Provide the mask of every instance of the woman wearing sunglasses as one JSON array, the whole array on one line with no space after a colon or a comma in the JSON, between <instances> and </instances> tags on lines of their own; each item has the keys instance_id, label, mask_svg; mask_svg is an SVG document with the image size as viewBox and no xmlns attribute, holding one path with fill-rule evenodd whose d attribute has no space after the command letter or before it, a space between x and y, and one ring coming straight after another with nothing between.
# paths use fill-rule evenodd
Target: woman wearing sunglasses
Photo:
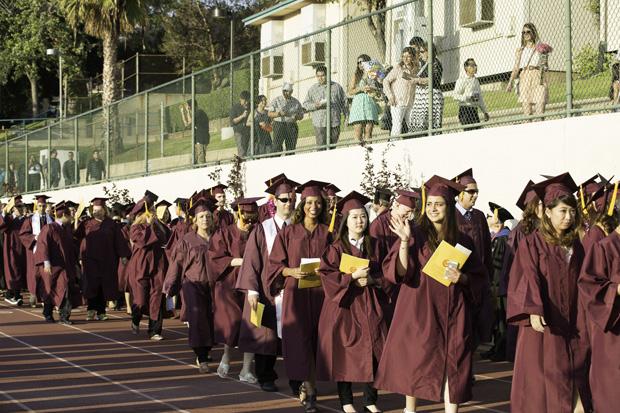
<instances>
[{"instance_id":1,"label":"woman wearing sunglasses","mask_svg":"<svg viewBox=\"0 0 620 413\"><path fill-rule=\"evenodd\" d=\"M540 115L544 113L546 104L548 100L548 83L542 72L546 63L546 56L538 50L539 39L536 27L531 23L526 23L523 27L521 35L521 45L516 51L514 67L507 85L506 91L509 92L513 90L513 84L518 80L517 89L518 99L522 106L523 111L525 115Z\"/></svg>"},{"instance_id":2,"label":"woman wearing sunglasses","mask_svg":"<svg viewBox=\"0 0 620 413\"><path fill-rule=\"evenodd\" d=\"M377 89L368 82L366 71L364 69L363 64L371 60L370 56L363 54L357 57L357 66L349 84L348 93L353 96L349 117L348 125L354 125L354 132L356 137L361 143L366 142L370 142L374 126L378 123L378 107L371 94L376 93Z\"/></svg>"}]
</instances>

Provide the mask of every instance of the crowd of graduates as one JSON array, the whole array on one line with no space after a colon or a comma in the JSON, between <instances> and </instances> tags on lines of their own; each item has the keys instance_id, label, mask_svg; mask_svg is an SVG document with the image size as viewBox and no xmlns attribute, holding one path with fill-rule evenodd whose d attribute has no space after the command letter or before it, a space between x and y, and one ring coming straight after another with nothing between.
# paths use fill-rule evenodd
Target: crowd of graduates
<instances>
[{"instance_id":1,"label":"crowd of graduates","mask_svg":"<svg viewBox=\"0 0 620 413\"><path fill-rule=\"evenodd\" d=\"M221 378L230 375L231 350L237 347L244 357L238 380L258 384L266 392L277 391L275 366L278 354L283 357L288 384L306 412L318 412L316 381L336 381L343 412L355 412L352 383L362 383L364 412L378 412L378 389L405 395L405 413L418 412L418 399L444 402L446 412L458 412L459 405L472 399L474 351L483 343L491 346L481 357L515 362L510 399L512 412L612 412L620 371L617 358L620 345L620 234L617 196L618 186L598 175L577 186L568 173L527 184L515 204L524 212L517 224L508 210L490 202L487 215L474 207L480 191L471 169L449 179L434 175L418 189L391 191L378 189L373 200L354 191L340 198L335 184L313 180L300 184L281 174L266 181L265 198L238 198L228 206L223 184L175 200L176 218L170 220L169 204L148 190L138 203L106 205L106 198L94 198L88 208L68 201L49 203L46 195L35 196L36 202L28 207L18 195L4 205L0 222L6 283L5 300L12 305L23 305L22 290L28 290L31 306L42 302L45 321L53 322L56 307L60 323L71 324L71 308L87 305L86 320L106 321L106 306L111 302L119 309L126 305L134 334L140 334L141 318L147 315L149 339L161 340L165 315L176 307L188 328L188 338L200 373L210 373L210 350L217 343L225 347L216 372ZM444 261L442 280L430 275L429 262L445 243L470 252L463 265Z\"/></svg>"}]
</instances>

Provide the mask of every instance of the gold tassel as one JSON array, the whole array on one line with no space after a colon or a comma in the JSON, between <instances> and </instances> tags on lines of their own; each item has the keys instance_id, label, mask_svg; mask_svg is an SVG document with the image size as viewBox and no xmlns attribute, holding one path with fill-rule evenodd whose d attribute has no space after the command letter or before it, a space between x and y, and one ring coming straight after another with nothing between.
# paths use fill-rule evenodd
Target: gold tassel
<instances>
[{"instance_id":1,"label":"gold tassel","mask_svg":"<svg viewBox=\"0 0 620 413\"><path fill-rule=\"evenodd\" d=\"M240 206L238 205L236 206L238 207L237 210L238 218L241 226L245 226L245 224L240 210Z\"/></svg>"},{"instance_id":2,"label":"gold tassel","mask_svg":"<svg viewBox=\"0 0 620 413\"><path fill-rule=\"evenodd\" d=\"M497 223L499 222L499 210L500 209L496 208L494 210L494 222Z\"/></svg>"},{"instance_id":3,"label":"gold tassel","mask_svg":"<svg viewBox=\"0 0 620 413\"><path fill-rule=\"evenodd\" d=\"M582 210L585 216L586 215L589 214L588 213L585 202L584 195L583 186L580 186L580 199Z\"/></svg>"},{"instance_id":4,"label":"gold tassel","mask_svg":"<svg viewBox=\"0 0 620 413\"><path fill-rule=\"evenodd\" d=\"M422 182L421 190L422 194L422 200L421 215L424 215L425 213L426 196L426 192L424 182Z\"/></svg>"},{"instance_id":5,"label":"gold tassel","mask_svg":"<svg viewBox=\"0 0 620 413\"><path fill-rule=\"evenodd\" d=\"M190 198L189 209L191 209L193 205L193 198L194 197Z\"/></svg>"},{"instance_id":6,"label":"gold tassel","mask_svg":"<svg viewBox=\"0 0 620 413\"><path fill-rule=\"evenodd\" d=\"M151 215L151 214L148 208L148 204L145 200L145 210L144 215L145 213L146 217L150 217Z\"/></svg>"},{"instance_id":7,"label":"gold tassel","mask_svg":"<svg viewBox=\"0 0 620 413\"><path fill-rule=\"evenodd\" d=\"M614 186L614 189L610 204L608 210L607 214L608 216L612 216L615 208L616 199L617 199L618 188L620 181L617 181Z\"/></svg>"},{"instance_id":8,"label":"gold tassel","mask_svg":"<svg viewBox=\"0 0 620 413\"><path fill-rule=\"evenodd\" d=\"M336 217L337 209L338 208L334 207L332 214L328 231L331 233L333 233L335 225L335 221Z\"/></svg>"}]
</instances>

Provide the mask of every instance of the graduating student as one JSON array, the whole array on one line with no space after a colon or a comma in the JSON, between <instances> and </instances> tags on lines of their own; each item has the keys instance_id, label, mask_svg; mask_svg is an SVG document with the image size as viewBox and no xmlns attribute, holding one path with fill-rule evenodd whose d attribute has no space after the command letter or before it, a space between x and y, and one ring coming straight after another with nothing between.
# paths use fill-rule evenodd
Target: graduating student
<instances>
[{"instance_id":1,"label":"graduating student","mask_svg":"<svg viewBox=\"0 0 620 413\"><path fill-rule=\"evenodd\" d=\"M226 196L225 191L228 187L222 184L218 184L208 190L210 195L215 198L217 204L217 208L214 214L215 223L217 228L221 228L225 227L234 223L234 218L233 214L225 209L226 203Z\"/></svg>"},{"instance_id":2,"label":"graduating student","mask_svg":"<svg viewBox=\"0 0 620 413\"><path fill-rule=\"evenodd\" d=\"M273 194L269 194L267 202L259 206L259 222L263 222L273 217L276 213L276 202L274 198L273 199ZM270 180L265 181L265 185L269 188L278 181L283 179L287 179L286 175L282 173L269 179Z\"/></svg>"},{"instance_id":3,"label":"graduating student","mask_svg":"<svg viewBox=\"0 0 620 413\"><path fill-rule=\"evenodd\" d=\"M581 300L585 309L591 347L591 364L589 378L592 394L594 411L598 413L610 413L618 411L617 397L620 378L620 369L618 369L618 361L620 350L620 270L618 264L620 260L620 226L617 226L607 237L592 245L589 252L586 256L579 279L579 292ZM618 224L618 204L617 189L615 186L610 194L605 214Z\"/></svg>"},{"instance_id":4,"label":"graduating student","mask_svg":"<svg viewBox=\"0 0 620 413\"><path fill-rule=\"evenodd\" d=\"M116 301L120 296L118 281L118 270L119 262L126 263L131 252L117 224L110 218L106 205L107 198L98 197L91 200L92 208L92 218L82 221L78 226L75 232L75 237L79 244L79 256L83 271L82 282L82 292L88 303L86 320L91 321L96 319L102 321L107 320L106 301Z\"/></svg>"},{"instance_id":5,"label":"graduating student","mask_svg":"<svg viewBox=\"0 0 620 413\"><path fill-rule=\"evenodd\" d=\"M2 233L3 264L7 290L4 300L13 305L21 306L24 303L21 295L21 290L27 288L26 271L27 273L26 260L26 250L20 239L19 234L22 226L25 220L25 207L20 196L13 197L13 206L9 209L7 204L0 216L0 233Z\"/></svg>"},{"instance_id":6,"label":"graduating student","mask_svg":"<svg viewBox=\"0 0 620 413\"><path fill-rule=\"evenodd\" d=\"M377 218L384 213L390 210L392 202L392 193L389 189L385 188L376 188L372 202L367 209L369 214L369 222L372 223Z\"/></svg>"},{"instance_id":7,"label":"graduating student","mask_svg":"<svg viewBox=\"0 0 620 413\"><path fill-rule=\"evenodd\" d=\"M178 198L175 200L177 217L171 221L170 226L171 230L171 234L165 247L167 257L169 262L175 261L174 253L177 242L181 240L188 232L192 231L193 224L187 217L186 211L188 211L190 200L183 198ZM186 308L183 304L182 295L183 294L181 289L179 289L178 295L174 295L176 307L178 309L180 303L180 313L179 317L182 321L186 321ZM198 200L196 191L190 198L193 205L194 199Z\"/></svg>"},{"instance_id":8,"label":"graduating student","mask_svg":"<svg viewBox=\"0 0 620 413\"><path fill-rule=\"evenodd\" d=\"M187 319L189 323L188 338L189 345L196 355L196 361L200 373L209 373L208 363L209 352L214 343L213 309L212 294L208 272L208 255L209 243L214 231L213 212L216 208L215 201L211 198L196 198L188 212L193 218L192 228L176 243L174 252L171 254L174 258L170 263L164 283L163 292L169 297L176 295L182 290Z\"/></svg>"},{"instance_id":9,"label":"graduating student","mask_svg":"<svg viewBox=\"0 0 620 413\"><path fill-rule=\"evenodd\" d=\"M161 200L155 204L155 208L158 219L163 223L170 228L171 218L169 207L173 205L165 200Z\"/></svg>"},{"instance_id":10,"label":"graduating student","mask_svg":"<svg viewBox=\"0 0 620 413\"><path fill-rule=\"evenodd\" d=\"M325 182L311 180L299 186L296 191L301 194L301 201L295 211L291 224L278 233L269 258L265 286L270 296L282 301L281 325L282 349L286 369L294 395L299 395L306 412L316 412L315 365L315 354L317 346L318 324L324 297L323 289L319 286L299 289L299 282L307 277L317 275L316 271L310 273L302 270L300 266L303 258L316 259L321 257L332 239L326 224L327 203L321 192Z\"/></svg>"},{"instance_id":11,"label":"graduating student","mask_svg":"<svg viewBox=\"0 0 620 413\"><path fill-rule=\"evenodd\" d=\"M606 206L610 201L612 196L614 185L605 181L599 184L596 191L589 195L589 198L584 209L588 223L588 227L584 228L585 232L582 239L583 248L587 254L595 244L613 232L617 225L615 214L608 214Z\"/></svg>"},{"instance_id":12,"label":"graduating student","mask_svg":"<svg viewBox=\"0 0 620 413\"><path fill-rule=\"evenodd\" d=\"M188 199L184 198L176 198L174 202L176 209L176 217L170 221L170 226L173 230L178 224L186 223L189 227L191 225L188 221L186 212L188 208Z\"/></svg>"},{"instance_id":13,"label":"graduating student","mask_svg":"<svg viewBox=\"0 0 620 413\"><path fill-rule=\"evenodd\" d=\"M36 266L34 262L34 253L38 236L42 228L48 224L54 222L54 218L46 212L47 205L47 201L50 197L46 195L35 195L36 204L36 211L30 216L25 219L20 230L19 235L20 239L26 250L26 277L28 290L30 294L30 304L34 307L36 303L37 295L37 289L38 279Z\"/></svg>"},{"instance_id":14,"label":"graduating student","mask_svg":"<svg viewBox=\"0 0 620 413\"><path fill-rule=\"evenodd\" d=\"M247 300L244 304L239 340L239 347L241 351L255 354L255 368L257 380L263 391L271 392L279 390L274 382L278 377L274 368L278 353L279 343L277 328L276 310L264 285L264 277L271 250L278 233L291 223L291 216L295 209L296 198L295 189L298 183L284 177L273 182L265 191L274 197L276 212L274 216L263 221L254 228L246 244L243 260L237 280L236 288L247 293ZM261 327L257 327L250 322L251 309L256 310L259 302L264 305Z\"/></svg>"},{"instance_id":15,"label":"graduating student","mask_svg":"<svg viewBox=\"0 0 620 413\"><path fill-rule=\"evenodd\" d=\"M132 201L131 203L121 206L119 212L119 220L115 222L121 234L123 240L129 252L129 255L126 260L119 260L117 271L118 281L118 288L120 293L123 294L126 306L126 310L127 314L131 315L131 308L130 289L128 283L127 267L131 253L130 231L131 225L131 211L135 205ZM121 307L122 305L117 304L117 309Z\"/></svg>"},{"instance_id":16,"label":"graduating student","mask_svg":"<svg viewBox=\"0 0 620 413\"><path fill-rule=\"evenodd\" d=\"M227 377L230 367L230 348L238 345L239 336L243 307L245 299L244 294L235 288L247 241L255 225L258 221L258 207L256 203L260 198L242 198L235 201L238 217L237 222L219 229L210 240L209 247L209 270L214 286L214 315L215 341L224 345L224 352L217 370L218 375L223 378ZM251 371L252 353L244 353L243 365L238 378L243 382L256 383L256 378Z\"/></svg>"},{"instance_id":17,"label":"graduating student","mask_svg":"<svg viewBox=\"0 0 620 413\"><path fill-rule=\"evenodd\" d=\"M132 246L131 257L127 265L128 280L133 301L132 308L132 320L131 327L134 334L139 334L139 327L143 314L149 314L148 332L150 339L158 341L162 339L164 301L162 299L162 290L168 262L165 255L164 246L168 239L168 228L156 218L154 205L149 203L146 196L134 206L131 212L136 218L130 229L130 239Z\"/></svg>"},{"instance_id":18,"label":"graduating student","mask_svg":"<svg viewBox=\"0 0 620 413\"><path fill-rule=\"evenodd\" d=\"M588 346L583 308L579 304L577 281L584 257L584 251L577 235L581 224L577 201L572 194L578 189L570 175L566 173L536 184L533 188L543 202L544 210L539 229L523 239L520 244L512 266L508 294L507 318L509 322L519 324L519 329L511 395L511 407L513 412L577 412L590 411L590 399L587 380Z\"/></svg>"},{"instance_id":19,"label":"graduating student","mask_svg":"<svg viewBox=\"0 0 620 413\"><path fill-rule=\"evenodd\" d=\"M446 267L445 276L451 283L448 287L422 272L424 267L442 241L454 246L460 244L469 249L474 250L472 239L458 229L454 198L465 189L463 185L435 175L425 183L426 198L419 224L412 229L404 218L392 217L391 226L400 239L393 246L383 263L383 275L391 282L401 284L394 315L379 365L375 384L377 388L407 395L405 413L417 411L417 398L439 401L443 399L446 413L456 413L459 404L471 400L471 376L473 345L473 335L471 317L488 285L488 275L477 254L473 251L462 268Z\"/></svg>"},{"instance_id":20,"label":"graduating student","mask_svg":"<svg viewBox=\"0 0 620 413\"><path fill-rule=\"evenodd\" d=\"M317 354L317 380L336 381L341 405L344 412L355 412L351 382L364 383L364 411L379 412L376 406L377 392L373 385L376 370L387 334L387 324L383 316L383 310L388 298L381 288L383 284L381 270L381 264L377 261L374 248L376 241L370 237L368 227L368 217L364 206L370 199L354 191L343 198L337 205L337 209L342 215L343 220L334 242L323 255L320 269L322 284L325 295L319 323L319 342ZM359 258L371 260L369 265L341 271L341 261L344 254Z\"/></svg>"},{"instance_id":21,"label":"graduating student","mask_svg":"<svg viewBox=\"0 0 620 413\"><path fill-rule=\"evenodd\" d=\"M44 303L44 314L47 321L54 321L53 314L53 305L59 308L60 324L73 324L70 320L71 310L81 304L81 296L77 278L79 273L78 255L72 235L70 212L64 203L58 203L55 209L56 221L48 224L43 227L38 235L34 260L40 275L39 295Z\"/></svg>"}]
</instances>

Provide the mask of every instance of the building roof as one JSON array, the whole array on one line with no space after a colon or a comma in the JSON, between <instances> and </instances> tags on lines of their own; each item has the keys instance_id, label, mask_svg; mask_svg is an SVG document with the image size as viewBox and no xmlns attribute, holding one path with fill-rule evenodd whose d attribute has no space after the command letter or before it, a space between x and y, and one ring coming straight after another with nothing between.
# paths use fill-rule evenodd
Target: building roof
<instances>
[{"instance_id":1,"label":"building roof","mask_svg":"<svg viewBox=\"0 0 620 413\"><path fill-rule=\"evenodd\" d=\"M246 26L258 26L270 20L277 20L300 9L306 5L313 3L313 1L307 0L284 0L268 8L248 17L242 20Z\"/></svg>"}]
</instances>

